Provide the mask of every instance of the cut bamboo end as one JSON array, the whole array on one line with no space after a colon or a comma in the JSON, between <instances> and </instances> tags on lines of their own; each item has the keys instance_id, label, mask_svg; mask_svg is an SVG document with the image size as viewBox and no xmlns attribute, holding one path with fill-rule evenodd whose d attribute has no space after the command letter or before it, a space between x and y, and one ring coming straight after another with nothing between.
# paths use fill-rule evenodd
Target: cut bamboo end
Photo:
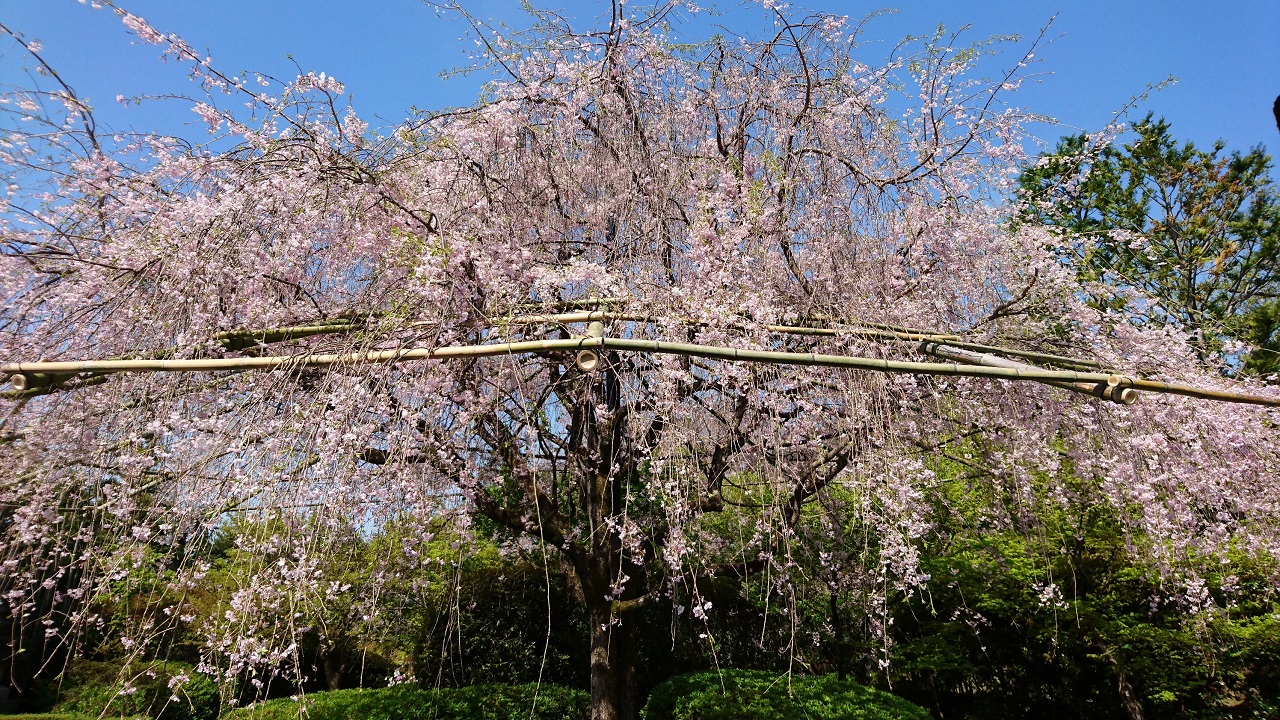
<instances>
[{"instance_id":1,"label":"cut bamboo end","mask_svg":"<svg viewBox=\"0 0 1280 720\"><path fill-rule=\"evenodd\" d=\"M1127 406L1135 403L1139 397L1139 393L1131 387L1132 379L1116 375L1110 375L1105 384L1100 384L1098 396L1103 399Z\"/></svg>"},{"instance_id":2,"label":"cut bamboo end","mask_svg":"<svg viewBox=\"0 0 1280 720\"><path fill-rule=\"evenodd\" d=\"M575 357L575 361L579 369L584 372L592 372L599 366L600 360L599 352L589 349L585 349L578 352ZM603 323L599 321L593 321L588 326L585 337L588 338L599 338L603 337Z\"/></svg>"},{"instance_id":3,"label":"cut bamboo end","mask_svg":"<svg viewBox=\"0 0 1280 720\"><path fill-rule=\"evenodd\" d=\"M592 350L581 350L575 357L575 361L578 368L584 372L593 372L599 365L599 354Z\"/></svg>"},{"instance_id":4,"label":"cut bamboo end","mask_svg":"<svg viewBox=\"0 0 1280 720\"><path fill-rule=\"evenodd\" d=\"M64 380L69 376L44 373L18 373L11 376L10 383L13 389L17 391L23 391L48 387Z\"/></svg>"}]
</instances>

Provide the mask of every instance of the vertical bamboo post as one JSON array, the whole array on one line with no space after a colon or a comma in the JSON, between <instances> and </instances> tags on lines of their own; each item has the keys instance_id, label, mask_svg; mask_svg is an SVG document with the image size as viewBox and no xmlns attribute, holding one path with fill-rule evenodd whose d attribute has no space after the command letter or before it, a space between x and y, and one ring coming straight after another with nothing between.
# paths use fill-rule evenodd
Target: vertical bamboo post
<instances>
[{"instance_id":1,"label":"vertical bamboo post","mask_svg":"<svg viewBox=\"0 0 1280 720\"><path fill-rule=\"evenodd\" d=\"M578 352L575 357L575 361L578 368L584 372L593 372L599 365L599 353L593 349L583 349ZM603 323L599 321L594 321L589 324L585 335L578 337L593 338L599 338L603 337Z\"/></svg>"}]
</instances>

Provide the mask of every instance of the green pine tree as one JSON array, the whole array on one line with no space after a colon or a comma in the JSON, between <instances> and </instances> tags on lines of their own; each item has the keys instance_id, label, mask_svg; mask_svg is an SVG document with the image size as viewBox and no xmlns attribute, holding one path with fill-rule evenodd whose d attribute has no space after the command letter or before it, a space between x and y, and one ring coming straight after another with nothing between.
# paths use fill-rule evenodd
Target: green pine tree
<instances>
[{"instance_id":1,"label":"green pine tree","mask_svg":"<svg viewBox=\"0 0 1280 720\"><path fill-rule=\"evenodd\" d=\"M1280 197L1270 176L1271 159L1260 145L1246 153L1224 153L1225 144L1219 140L1208 152L1174 139L1167 121L1149 116L1132 126L1130 142L1096 149L1087 135L1065 136L1054 152L1025 169L1019 181L1026 204L1023 219L1048 224L1061 231L1063 260L1074 265L1082 279L1104 284L1094 295L1095 303L1127 312L1137 323L1178 323L1194 335L1206 361L1228 347L1228 372L1270 375L1280 370ZM1255 349L1243 356L1229 352L1230 341L1245 342Z\"/></svg>"}]
</instances>

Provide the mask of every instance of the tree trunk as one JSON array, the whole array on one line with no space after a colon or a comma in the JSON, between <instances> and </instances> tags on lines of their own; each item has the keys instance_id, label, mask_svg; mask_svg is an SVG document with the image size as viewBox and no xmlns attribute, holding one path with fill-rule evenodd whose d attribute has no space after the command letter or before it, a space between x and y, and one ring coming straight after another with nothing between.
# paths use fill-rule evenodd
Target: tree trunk
<instances>
[{"instance_id":1,"label":"tree trunk","mask_svg":"<svg viewBox=\"0 0 1280 720\"><path fill-rule=\"evenodd\" d=\"M1123 707L1130 720L1144 720L1144 715L1142 707L1133 688L1126 675L1117 663L1113 663L1113 671L1116 677Z\"/></svg>"},{"instance_id":2,"label":"tree trunk","mask_svg":"<svg viewBox=\"0 0 1280 720\"><path fill-rule=\"evenodd\" d=\"M845 641L845 635L841 616L839 610L839 592L833 589L830 593L830 613L833 630L833 663L838 674L838 679L842 682L847 681L847 649Z\"/></svg>"},{"instance_id":3,"label":"tree trunk","mask_svg":"<svg viewBox=\"0 0 1280 720\"><path fill-rule=\"evenodd\" d=\"M322 653L322 667L325 679L326 688L331 691L341 689L342 676L345 670L345 663L340 663L336 656L341 653L337 649Z\"/></svg>"},{"instance_id":4,"label":"tree trunk","mask_svg":"<svg viewBox=\"0 0 1280 720\"><path fill-rule=\"evenodd\" d=\"M1145 716L1140 702L1132 685L1116 657L1113 649L1101 641L1094 641L1094 647L1100 650L1102 654L1109 663L1113 674L1117 681L1117 687L1122 706L1129 720L1145 720Z\"/></svg>"},{"instance_id":5,"label":"tree trunk","mask_svg":"<svg viewBox=\"0 0 1280 720\"><path fill-rule=\"evenodd\" d=\"M634 675L634 617L615 622L611 610L610 603L592 603L588 613L590 624L590 689L592 709L591 720L634 720L637 716Z\"/></svg>"}]
</instances>

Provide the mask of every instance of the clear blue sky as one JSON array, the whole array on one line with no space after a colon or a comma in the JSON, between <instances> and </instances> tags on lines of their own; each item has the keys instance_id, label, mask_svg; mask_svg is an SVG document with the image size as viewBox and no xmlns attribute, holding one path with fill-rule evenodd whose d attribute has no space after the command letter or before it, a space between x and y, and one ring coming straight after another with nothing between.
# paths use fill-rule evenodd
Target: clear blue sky
<instances>
[{"instance_id":1,"label":"clear blue sky","mask_svg":"<svg viewBox=\"0 0 1280 720\"><path fill-rule=\"evenodd\" d=\"M1037 134L1050 140L1072 129L1098 130L1132 96L1173 74L1180 80L1141 106L1168 117L1176 135L1204 145L1222 137L1233 150L1264 144L1273 152L1280 144L1270 105L1280 93L1280 0L876 0L872 3L813 0L803 6L859 17L883 6L899 10L871 22L863 55L868 64L882 59L901 36L930 33L939 23L956 29L968 24L970 40L996 34L1018 34L1028 42L1056 15L1036 68L1041 80L1013 97L1018 106L1059 119L1066 127L1037 127ZM230 73L253 69L289 79L296 73L288 54L305 70L324 71L344 81L362 115L376 126L394 124L413 106L426 109L471 104L482 77L439 79L440 70L465 64L462 24L442 20L419 0L120 0L120 4L167 32L177 32L198 49L207 49L219 68ZM95 11L75 0L0 0L0 22L44 44L44 55L81 95L92 100L101 120L113 128L180 130L179 122L191 122L184 134L201 137L196 117L183 106L157 104L126 110L113 101L117 95L187 91L182 67L157 61L158 48L134 44L111 10ZM514 0L479 0L468 3L474 14L518 24L525 18ZM23 84L22 66L30 64L10 42L0 42L0 82ZM608 5L580 0L545 1L586 26ZM769 28L763 10L744 11L735 27L751 35ZM686 29L691 36L711 32L704 17ZM1014 63L1017 44L995 63Z\"/></svg>"}]
</instances>

